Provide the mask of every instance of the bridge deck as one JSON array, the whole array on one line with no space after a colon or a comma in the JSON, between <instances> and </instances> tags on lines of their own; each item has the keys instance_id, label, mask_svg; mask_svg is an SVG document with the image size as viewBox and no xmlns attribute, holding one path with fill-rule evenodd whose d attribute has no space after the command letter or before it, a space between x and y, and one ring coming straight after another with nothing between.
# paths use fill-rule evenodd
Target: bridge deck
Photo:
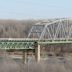
<instances>
[{"instance_id":1,"label":"bridge deck","mask_svg":"<svg viewBox=\"0 0 72 72\"><path fill-rule=\"evenodd\" d=\"M16 39L18 38L13 39L15 38L11 39L13 38L9 39L5 39L7 38L3 39L1 37L0 42L0 49L34 49L34 42L38 42L38 44L66 44L70 43L71 44L72 43L72 39L66 40L64 39L60 40L56 39L58 40L45 40L31 39L23 39L25 38L21 39L23 38L19 39L20 38Z\"/></svg>"}]
</instances>

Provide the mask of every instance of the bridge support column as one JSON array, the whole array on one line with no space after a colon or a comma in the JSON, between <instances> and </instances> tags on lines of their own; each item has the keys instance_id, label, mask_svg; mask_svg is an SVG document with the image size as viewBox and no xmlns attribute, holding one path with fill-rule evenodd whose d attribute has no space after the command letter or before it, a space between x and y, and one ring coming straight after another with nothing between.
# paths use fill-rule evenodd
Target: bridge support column
<instances>
[{"instance_id":1,"label":"bridge support column","mask_svg":"<svg viewBox=\"0 0 72 72\"><path fill-rule=\"evenodd\" d=\"M38 43L38 47L35 48L35 57L37 62L41 61L40 60L40 45Z\"/></svg>"},{"instance_id":2,"label":"bridge support column","mask_svg":"<svg viewBox=\"0 0 72 72\"><path fill-rule=\"evenodd\" d=\"M27 60L27 51L25 49L23 52L23 63L26 64Z\"/></svg>"}]
</instances>

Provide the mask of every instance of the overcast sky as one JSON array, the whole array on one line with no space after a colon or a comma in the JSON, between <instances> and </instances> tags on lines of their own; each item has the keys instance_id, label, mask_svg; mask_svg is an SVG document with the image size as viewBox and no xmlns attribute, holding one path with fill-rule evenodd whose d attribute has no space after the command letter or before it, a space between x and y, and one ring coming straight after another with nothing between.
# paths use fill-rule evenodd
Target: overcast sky
<instances>
[{"instance_id":1,"label":"overcast sky","mask_svg":"<svg viewBox=\"0 0 72 72\"><path fill-rule=\"evenodd\" d=\"M64 17L72 17L72 0L0 0L0 19L36 19L45 18L49 18Z\"/></svg>"}]
</instances>

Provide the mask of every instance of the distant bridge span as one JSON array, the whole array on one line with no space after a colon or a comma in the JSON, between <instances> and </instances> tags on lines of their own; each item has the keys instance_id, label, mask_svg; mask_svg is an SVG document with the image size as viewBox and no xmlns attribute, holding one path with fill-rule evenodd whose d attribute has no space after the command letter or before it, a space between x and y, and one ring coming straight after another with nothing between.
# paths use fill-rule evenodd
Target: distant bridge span
<instances>
[{"instance_id":1,"label":"distant bridge span","mask_svg":"<svg viewBox=\"0 0 72 72\"><path fill-rule=\"evenodd\" d=\"M0 48L1 48L4 49L2 48L7 49L35 49L33 48L34 42L37 42L39 44L51 44L66 43L72 43L72 19L70 18L61 18L59 19L53 19L43 20L39 22L32 26L32 27L29 33L27 38L0 38Z\"/></svg>"}]
</instances>

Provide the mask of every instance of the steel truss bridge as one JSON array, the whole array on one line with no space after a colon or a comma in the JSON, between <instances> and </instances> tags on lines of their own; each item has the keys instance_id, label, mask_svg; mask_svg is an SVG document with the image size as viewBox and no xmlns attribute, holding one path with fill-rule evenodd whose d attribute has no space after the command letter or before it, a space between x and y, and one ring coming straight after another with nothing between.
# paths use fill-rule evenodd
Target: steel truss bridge
<instances>
[{"instance_id":1,"label":"steel truss bridge","mask_svg":"<svg viewBox=\"0 0 72 72\"><path fill-rule=\"evenodd\" d=\"M39 44L51 44L66 43L72 43L72 19L70 18L61 18L59 19L53 19L43 20L33 25L29 33L27 38L1 38L0 41L0 48L3 49L34 49L34 43L37 42Z\"/></svg>"}]
</instances>

